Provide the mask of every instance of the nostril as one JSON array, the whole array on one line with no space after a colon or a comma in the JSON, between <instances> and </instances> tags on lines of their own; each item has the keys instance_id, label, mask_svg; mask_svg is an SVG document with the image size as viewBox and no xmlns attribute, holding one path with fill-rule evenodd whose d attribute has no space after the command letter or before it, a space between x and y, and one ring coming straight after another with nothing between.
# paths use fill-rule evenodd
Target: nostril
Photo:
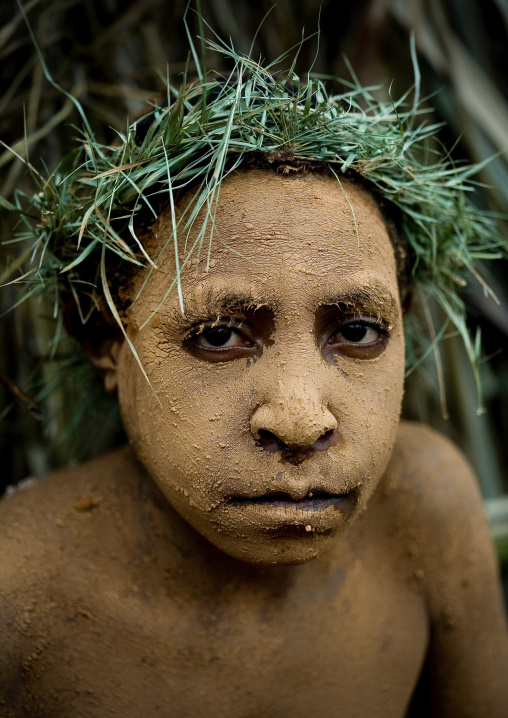
<instances>
[{"instance_id":1,"label":"nostril","mask_svg":"<svg viewBox=\"0 0 508 718\"><path fill-rule=\"evenodd\" d=\"M287 461L296 465L301 463L304 459L311 456L317 451L323 451L337 443L337 434L333 428L327 431L309 446L295 446L289 445L282 441L273 433L268 430L260 429L257 434L256 444L265 450L272 453L281 452L282 459Z\"/></svg>"},{"instance_id":2,"label":"nostril","mask_svg":"<svg viewBox=\"0 0 508 718\"><path fill-rule=\"evenodd\" d=\"M326 432L315 441L313 445L314 448L319 451L325 450L329 448L334 445L337 441L337 435L334 429L330 429L330 430Z\"/></svg>"},{"instance_id":3,"label":"nostril","mask_svg":"<svg viewBox=\"0 0 508 718\"><path fill-rule=\"evenodd\" d=\"M257 433L258 437L256 441L257 445L270 452L284 451L288 451L289 447L285 443L278 439L276 435L268 430L260 429Z\"/></svg>"}]
</instances>

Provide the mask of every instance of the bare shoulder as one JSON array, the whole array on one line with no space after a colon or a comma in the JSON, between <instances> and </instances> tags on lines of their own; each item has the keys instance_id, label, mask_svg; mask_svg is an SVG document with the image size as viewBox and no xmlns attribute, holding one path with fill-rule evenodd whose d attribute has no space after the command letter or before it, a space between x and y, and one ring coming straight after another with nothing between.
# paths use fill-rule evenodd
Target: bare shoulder
<instances>
[{"instance_id":1,"label":"bare shoulder","mask_svg":"<svg viewBox=\"0 0 508 718\"><path fill-rule=\"evenodd\" d=\"M391 497L397 508L396 512L401 530L405 532L421 562L420 573L424 571L427 578L427 588L432 596L434 586L457 579L465 583L469 572L472 577L488 565L490 570L495 571L495 564L489 530L477 479L469 463L457 447L448 439L426 426L411 422L402 422L385 480L384 493Z\"/></svg>"},{"instance_id":2,"label":"bare shoulder","mask_svg":"<svg viewBox=\"0 0 508 718\"><path fill-rule=\"evenodd\" d=\"M121 558L123 550L118 517L122 515L129 521L129 491L119 491L122 481L128 485L133 461L130 451L123 449L73 469L57 472L0 501L0 674L10 676L10 667L19 666L21 655L27 661L45 648L52 634L51 625L56 619L70 621L80 609L75 596L86 593L86 584L93 585L96 574L94 567L98 555ZM8 678L0 691L0 706L3 698L2 691L10 689ZM16 692L17 671L12 675L12 691Z\"/></svg>"},{"instance_id":3,"label":"bare shoulder","mask_svg":"<svg viewBox=\"0 0 508 718\"><path fill-rule=\"evenodd\" d=\"M410 481L415 490L428 488L428 482L431 481L432 486L441 491L451 490L450 480L454 485L456 481L461 483L465 482L473 488L475 494L479 495L476 489L477 482L465 457L455 444L439 433L427 426L416 422L402 421L400 425L392 457L392 467L397 475L405 482Z\"/></svg>"},{"instance_id":4,"label":"bare shoulder","mask_svg":"<svg viewBox=\"0 0 508 718\"><path fill-rule=\"evenodd\" d=\"M431 640L427 659L437 713L441 716L504 716L508 702L508 638L499 582L497 564L477 480L468 462L452 442L426 427L413 423L402 423L382 489L388 501L392 501L396 514L394 533L397 543L405 547L410 557L413 572L418 578L428 606Z\"/></svg>"},{"instance_id":5,"label":"bare shoulder","mask_svg":"<svg viewBox=\"0 0 508 718\"><path fill-rule=\"evenodd\" d=\"M436 538L441 532L464 530L469 533L474 525L478 524L478 528L486 526L484 511L478 481L470 465L462 453L453 442L425 425L414 422L401 422L399 432L385 479L384 493L390 494L396 491L401 510L414 521L420 518L425 522L421 530L427 530Z\"/></svg>"},{"instance_id":6,"label":"bare shoulder","mask_svg":"<svg viewBox=\"0 0 508 718\"><path fill-rule=\"evenodd\" d=\"M125 537L120 535L122 525L133 524L133 511L137 509L136 495L139 485L139 467L130 449L125 447L76 467L58 471L0 501L0 543L2 550L0 561L0 598L16 580L24 586L48 581L65 569L68 575L77 558L84 563L99 550L122 543Z\"/></svg>"},{"instance_id":7,"label":"bare shoulder","mask_svg":"<svg viewBox=\"0 0 508 718\"><path fill-rule=\"evenodd\" d=\"M109 507L112 501L118 502L118 484L123 481L128 487L133 461L129 448L123 448L73 468L64 469L49 475L7 497L0 499L0 540L3 548L9 547L9 552L5 551L0 566L4 568L10 564L10 557L15 555L19 559L23 556L28 560L30 556L39 557L48 551L56 551L59 546L65 546L67 552L69 548L69 537L76 534L76 525L84 524L92 516L99 517L101 507Z\"/></svg>"}]
</instances>

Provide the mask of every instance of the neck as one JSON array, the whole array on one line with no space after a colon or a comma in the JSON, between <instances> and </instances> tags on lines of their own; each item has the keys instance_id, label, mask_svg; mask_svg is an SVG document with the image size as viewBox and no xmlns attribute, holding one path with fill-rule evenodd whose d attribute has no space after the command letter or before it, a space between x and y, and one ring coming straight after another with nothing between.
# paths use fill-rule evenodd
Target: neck
<instances>
[{"instance_id":1,"label":"neck","mask_svg":"<svg viewBox=\"0 0 508 718\"><path fill-rule=\"evenodd\" d=\"M316 565L316 561L296 566L264 566L243 562L228 555L216 547L201 535L177 513L152 480L140 463L136 461L137 479L133 497L139 519L139 530L142 535L142 545L153 560L148 563L155 570L171 575L178 575L180 581L186 582L190 585L197 580L201 591L208 589L212 591L223 590L226 584L240 592L243 587L251 589L254 581L258 590L280 594L289 589Z\"/></svg>"}]
</instances>

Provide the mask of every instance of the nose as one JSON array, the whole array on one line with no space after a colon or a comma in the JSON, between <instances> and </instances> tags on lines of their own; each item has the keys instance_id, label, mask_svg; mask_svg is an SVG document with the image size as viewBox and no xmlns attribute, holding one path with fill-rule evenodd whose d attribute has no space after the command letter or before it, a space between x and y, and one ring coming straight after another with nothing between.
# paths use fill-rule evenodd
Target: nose
<instances>
[{"instance_id":1,"label":"nose","mask_svg":"<svg viewBox=\"0 0 508 718\"><path fill-rule=\"evenodd\" d=\"M310 455L316 450L326 449L334 443L335 432L338 427L337 419L323 402L302 386L298 392L292 392L287 395L275 396L257 407L251 419L251 433L261 446L269 451L281 451L288 457L290 453Z\"/></svg>"}]
</instances>

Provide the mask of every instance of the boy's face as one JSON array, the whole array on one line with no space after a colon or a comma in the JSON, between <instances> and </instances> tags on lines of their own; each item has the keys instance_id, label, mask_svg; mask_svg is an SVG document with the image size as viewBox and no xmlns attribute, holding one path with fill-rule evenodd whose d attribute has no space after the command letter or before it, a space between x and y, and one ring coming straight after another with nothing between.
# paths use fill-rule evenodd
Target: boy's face
<instances>
[{"instance_id":1,"label":"boy's face","mask_svg":"<svg viewBox=\"0 0 508 718\"><path fill-rule=\"evenodd\" d=\"M401 311L393 249L378 209L366 190L347 181L314 174L286 179L269 171L251 170L228 178L221 187L209 272L205 271L207 247L198 271L190 268L181 273L185 313L182 317L176 289L159 305L174 274L174 256L160 262L161 271L153 275L130 312L128 331L151 385L146 382L128 346L121 346L116 371L124 424L136 453L167 500L199 532L224 552L245 561L272 564L300 563L315 557L343 532L362 509L385 471L397 430L403 388L404 352ZM167 210L153 230L159 247L171 236L171 217ZM190 239L198 233L197 221Z\"/></svg>"}]
</instances>

